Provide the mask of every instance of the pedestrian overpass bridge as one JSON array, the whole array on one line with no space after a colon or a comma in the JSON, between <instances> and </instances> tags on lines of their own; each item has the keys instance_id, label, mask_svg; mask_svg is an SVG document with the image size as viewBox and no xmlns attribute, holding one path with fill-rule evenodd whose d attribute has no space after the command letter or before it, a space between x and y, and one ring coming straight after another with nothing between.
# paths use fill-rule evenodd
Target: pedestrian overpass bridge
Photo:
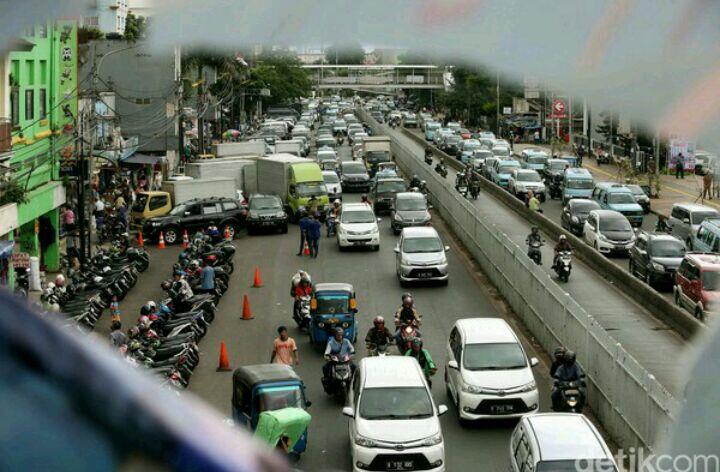
<instances>
[{"instance_id":1,"label":"pedestrian overpass bridge","mask_svg":"<svg viewBox=\"0 0 720 472\"><path fill-rule=\"evenodd\" d=\"M390 91L402 89L445 89L447 80L446 76L447 68L433 65L345 65L323 64L321 65L303 65L309 74L314 88L319 89L348 89L368 91Z\"/></svg>"}]
</instances>

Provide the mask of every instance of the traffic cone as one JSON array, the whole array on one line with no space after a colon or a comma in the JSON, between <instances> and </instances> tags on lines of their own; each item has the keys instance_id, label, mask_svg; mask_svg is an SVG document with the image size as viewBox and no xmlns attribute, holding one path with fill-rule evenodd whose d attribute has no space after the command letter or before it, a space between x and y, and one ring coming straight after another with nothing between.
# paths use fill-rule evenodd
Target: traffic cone
<instances>
[{"instance_id":1,"label":"traffic cone","mask_svg":"<svg viewBox=\"0 0 720 472\"><path fill-rule=\"evenodd\" d=\"M243 302L242 319L245 320L249 320L253 319L253 315L252 315L247 295L243 295Z\"/></svg>"},{"instance_id":2,"label":"traffic cone","mask_svg":"<svg viewBox=\"0 0 720 472\"><path fill-rule=\"evenodd\" d=\"M161 230L159 237L158 245L158 249L164 249L166 248L164 238L163 233Z\"/></svg>"},{"instance_id":3,"label":"traffic cone","mask_svg":"<svg viewBox=\"0 0 720 472\"><path fill-rule=\"evenodd\" d=\"M254 281L252 287L256 288L263 287L263 283L260 274L259 268L260 267L256 266L254 276Z\"/></svg>"},{"instance_id":4,"label":"traffic cone","mask_svg":"<svg viewBox=\"0 0 720 472\"><path fill-rule=\"evenodd\" d=\"M310 256L310 251L309 246L307 241L305 241L304 245L303 254L306 256Z\"/></svg>"},{"instance_id":5,"label":"traffic cone","mask_svg":"<svg viewBox=\"0 0 720 472\"><path fill-rule=\"evenodd\" d=\"M232 239L231 235L230 234L229 228L226 228L224 233L224 237L226 241L231 241Z\"/></svg>"},{"instance_id":6,"label":"traffic cone","mask_svg":"<svg viewBox=\"0 0 720 472\"><path fill-rule=\"evenodd\" d=\"M187 230L184 230L183 234L183 238L182 247L185 249L187 249L189 245L189 241L188 237Z\"/></svg>"},{"instance_id":7,"label":"traffic cone","mask_svg":"<svg viewBox=\"0 0 720 472\"><path fill-rule=\"evenodd\" d=\"M144 239L143 241L142 231L139 231L138 236L137 243L138 241L138 247L144 247Z\"/></svg>"},{"instance_id":8,"label":"traffic cone","mask_svg":"<svg viewBox=\"0 0 720 472\"><path fill-rule=\"evenodd\" d=\"M228 356L226 345L224 341L221 341L220 349L219 364L216 371L219 372L231 371Z\"/></svg>"}]
</instances>

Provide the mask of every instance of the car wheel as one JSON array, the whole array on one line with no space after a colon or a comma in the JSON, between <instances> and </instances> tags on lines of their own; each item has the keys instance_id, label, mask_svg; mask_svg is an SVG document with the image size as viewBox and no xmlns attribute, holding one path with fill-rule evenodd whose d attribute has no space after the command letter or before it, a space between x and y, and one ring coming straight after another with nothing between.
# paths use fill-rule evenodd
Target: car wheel
<instances>
[{"instance_id":1,"label":"car wheel","mask_svg":"<svg viewBox=\"0 0 720 472\"><path fill-rule=\"evenodd\" d=\"M178 242L179 232L178 228L174 227L168 227L164 232L164 239L167 244L175 244Z\"/></svg>"}]
</instances>

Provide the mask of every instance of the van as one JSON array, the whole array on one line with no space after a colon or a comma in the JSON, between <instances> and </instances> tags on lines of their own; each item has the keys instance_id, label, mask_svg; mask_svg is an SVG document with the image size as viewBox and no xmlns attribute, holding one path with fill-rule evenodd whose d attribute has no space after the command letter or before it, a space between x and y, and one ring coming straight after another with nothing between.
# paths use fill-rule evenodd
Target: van
<instances>
[{"instance_id":1,"label":"van","mask_svg":"<svg viewBox=\"0 0 720 472\"><path fill-rule=\"evenodd\" d=\"M667 223L671 230L672 235L686 242L687 247L691 249L693 242L693 238L703 221L708 218L720 218L720 212L711 207L702 205L687 203L674 203Z\"/></svg>"},{"instance_id":2,"label":"van","mask_svg":"<svg viewBox=\"0 0 720 472\"><path fill-rule=\"evenodd\" d=\"M396 258L396 273L401 286L413 281L427 282L434 281L447 285L449 279L448 264L446 253L451 247L445 246L434 228L427 226L420 227L407 227L402 230L398 243L395 248Z\"/></svg>"},{"instance_id":3,"label":"van","mask_svg":"<svg viewBox=\"0 0 720 472\"><path fill-rule=\"evenodd\" d=\"M568 471L583 470L617 472L618 468L609 448L598 431L588 418L581 414L563 413L528 414L520 419L511 436L509 447L511 470L515 472L536 471Z\"/></svg>"},{"instance_id":4,"label":"van","mask_svg":"<svg viewBox=\"0 0 720 472\"><path fill-rule=\"evenodd\" d=\"M579 168L569 168L564 171L562 186L562 203L564 207L571 198L590 198L592 194L594 186L594 182L592 174L587 169Z\"/></svg>"},{"instance_id":5,"label":"van","mask_svg":"<svg viewBox=\"0 0 720 472\"><path fill-rule=\"evenodd\" d=\"M645 212L637 202L631 190L621 184L612 182L598 182L592 192L591 198L597 201L603 209L613 210L622 213L628 220L633 227L638 227L642 225Z\"/></svg>"},{"instance_id":6,"label":"van","mask_svg":"<svg viewBox=\"0 0 720 472\"><path fill-rule=\"evenodd\" d=\"M701 252L707 252L720 253L720 218L706 218L701 224L696 234L692 238L691 250Z\"/></svg>"},{"instance_id":7,"label":"van","mask_svg":"<svg viewBox=\"0 0 720 472\"><path fill-rule=\"evenodd\" d=\"M427 122L424 128L425 128L424 132L426 141L433 141L433 139L435 132L441 128L441 124L437 122Z\"/></svg>"},{"instance_id":8,"label":"van","mask_svg":"<svg viewBox=\"0 0 720 472\"><path fill-rule=\"evenodd\" d=\"M353 377L351 391L348 397L348 405L342 409L343 415L349 418L349 431L353 471L358 472L370 470L422 470L440 472L446 471L444 441L439 418L448 408L444 405L436 405L421 367L414 358L406 356L388 356L384 357L367 357L362 359Z\"/></svg>"},{"instance_id":9,"label":"van","mask_svg":"<svg viewBox=\"0 0 720 472\"><path fill-rule=\"evenodd\" d=\"M143 191L138 193L137 197L132 206L131 213L131 220L133 224L141 225L142 222L150 218L166 215L172 210L172 205L170 193L161 191Z\"/></svg>"}]
</instances>

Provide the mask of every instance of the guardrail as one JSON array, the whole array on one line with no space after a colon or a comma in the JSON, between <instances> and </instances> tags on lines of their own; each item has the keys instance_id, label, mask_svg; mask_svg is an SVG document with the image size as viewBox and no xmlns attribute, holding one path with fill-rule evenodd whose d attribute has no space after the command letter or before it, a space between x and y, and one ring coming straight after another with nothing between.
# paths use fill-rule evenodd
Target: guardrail
<instances>
[{"instance_id":1,"label":"guardrail","mask_svg":"<svg viewBox=\"0 0 720 472\"><path fill-rule=\"evenodd\" d=\"M667 437L673 424L673 412L677 411L677 400L641 365L589 314L544 272L526 256L526 252L495 227L487 226L476 208L461 195L447 188L447 180L441 177L422 161L422 157L393 139L392 150L398 165L407 175L415 175L426 181L432 203L450 227L481 266L485 273L545 350L551 352L557 345L564 345L575 351L586 373L588 382L588 403L612 438L623 447L644 447L652 451L660 438ZM377 129L379 125L361 109L362 118Z\"/></svg>"}]
</instances>

